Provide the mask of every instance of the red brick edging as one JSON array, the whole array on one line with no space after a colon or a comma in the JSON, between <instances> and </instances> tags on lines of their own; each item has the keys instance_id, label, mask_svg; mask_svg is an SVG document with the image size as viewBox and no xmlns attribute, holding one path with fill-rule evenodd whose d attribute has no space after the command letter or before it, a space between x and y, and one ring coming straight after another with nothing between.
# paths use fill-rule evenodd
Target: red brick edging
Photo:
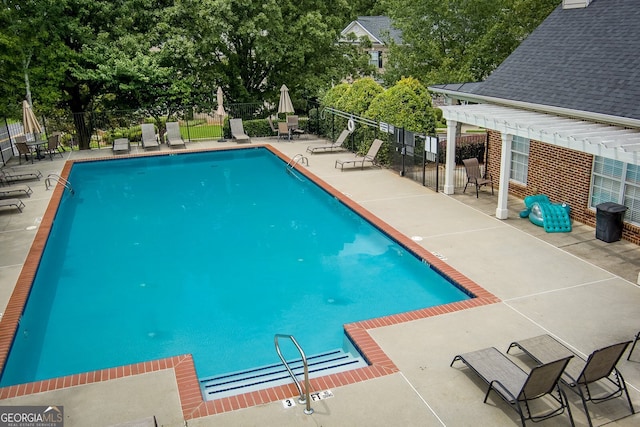
<instances>
[{"instance_id":1,"label":"red brick edging","mask_svg":"<svg viewBox=\"0 0 640 427\"><path fill-rule=\"evenodd\" d=\"M321 186L328 192L430 265L475 298L466 300L353 323L345 325L345 332L370 365L350 371L328 375L310 380L310 388L316 392L355 383L395 373L400 371L369 334L368 330L499 302L499 299L422 247L393 228L340 192L319 177L297 164L296 169ZM296 396L298 391L293 384L265 389L204 402L192 356L187 354L150 361L0 388L0 400L27 395L169 369L174 369L183 416L187 420L273 402ZM4 368L21 317L64 189L63 185L57 185L52 196L0 324L0 367ZM74 162L99 161L109 158L67 161L60 176L67 179ZM265 147L287 163L290 159L272 146L255 144L251 147ZM173 154L173 152L161 152L119 156L118 158L165 155ZM218 149L201 151L244 149L248 147L225 147Z\"/></svg>"}]
</instances>

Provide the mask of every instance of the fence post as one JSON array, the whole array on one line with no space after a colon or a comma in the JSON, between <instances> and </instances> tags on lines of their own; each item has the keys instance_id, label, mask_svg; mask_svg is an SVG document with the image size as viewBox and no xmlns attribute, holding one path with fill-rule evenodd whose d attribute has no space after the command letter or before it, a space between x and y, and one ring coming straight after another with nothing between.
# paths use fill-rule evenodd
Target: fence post
<instances>
[{"instance_id":1,"label":"fence post","mask_svg":"<svg viewBox=\"0 0 640 427\"><path fill-rule=\"evenodd\" d=\"M403 177L405 176L405 158L406 154L405 137L405 129L403 126L401 129L401 167L400 176Z\"/></svg>"},{"instance_id":2,"label":"fence post","mask_svg":"<svg viewBox=\"0 0 640 427\"><path fill-rule=\"evenodd\" d=\"M9 148L11 149L11 153L13 156L13 145L11 139L11 132L6 117L4 117L5 127L7 130L8 139L9 143ZM3 151L0 145L0 155L2 158L3 165L6 165L6 161L5 161L3 152L4 150Z\"/></svg>"}]
</instances>

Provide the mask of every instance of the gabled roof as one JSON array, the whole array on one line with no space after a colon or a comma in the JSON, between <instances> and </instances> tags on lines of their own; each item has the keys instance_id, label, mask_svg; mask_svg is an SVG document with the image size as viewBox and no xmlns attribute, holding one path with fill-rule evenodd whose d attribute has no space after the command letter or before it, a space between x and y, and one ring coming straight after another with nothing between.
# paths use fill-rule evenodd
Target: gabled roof
<instances>
[{"instance_id":1,"label":"gabled roof","mask_svg":"<svg viewBox=\"0 0 640 427\"><path fill-rule=\"evenodd\" d=\"M402 44L402 35L401 31L393 27L391 19L386 16L360 16L356 20L351 22L341 33L344 36L350 33L354 33L358 36L366 35L374 43L385 45L388 37L397 44Z\"/></svg>"},{"instance_id":2,"label":"gabled roof","mask_svg":"<svg viewBox=\"0 0 640 427\"><path fill-rule=\"evenodd\" d=\"M570 9L556 8L542 24L526 38L516 50L480 85L467 87L469 93L489 97L550 106L640 120L640 5L637 0L594 0L587 8Z\"/></svg>"}]
</instances>

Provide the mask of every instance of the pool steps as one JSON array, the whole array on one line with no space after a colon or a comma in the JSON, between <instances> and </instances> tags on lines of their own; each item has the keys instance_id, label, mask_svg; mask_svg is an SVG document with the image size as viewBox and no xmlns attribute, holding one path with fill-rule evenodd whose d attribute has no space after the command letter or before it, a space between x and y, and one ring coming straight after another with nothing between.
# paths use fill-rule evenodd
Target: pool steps
<instances>
[{"instance_id":1,"label":"pool steps","mask_svg":"<svg viewBox=\"0 0 640 427\"><path fill-rule=\"evenodd\" d=\"M271 387L292 383L292 380L283 364L279 363L251 369L213 376L200 379L200 385L205 400L212 400ZM355 356L341 349L331 351L307 357L309 376L311 378L363 367L368 365L360 355ZM295 359L288 362L291 369L297 377L302 378L304 369L301 359Z\"/></svg>"}]
</instances>

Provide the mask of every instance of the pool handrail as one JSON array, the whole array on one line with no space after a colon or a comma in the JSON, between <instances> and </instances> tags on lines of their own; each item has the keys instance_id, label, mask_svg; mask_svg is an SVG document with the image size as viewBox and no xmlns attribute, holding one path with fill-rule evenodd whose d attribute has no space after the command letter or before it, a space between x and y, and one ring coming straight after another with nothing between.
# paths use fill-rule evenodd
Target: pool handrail
<instances>
[{"instance_id":1,"label":"pool handrail","mask_svg":"<svg viewBox=\"0 0 640 427\"><path fill-rule=\"evenodd\" d=\"M308 368L307 360L304 352L293 335L283 334L276 334L274 337L274 342L278 356L284 365L295 384L300 394L299 401L300 405L306 403L306 407L304 413L308 415L312 414L313 410L310 405L311 400L310 397L310 392ZM300 353L303 364L304 370L305 392L302 391L299 381L288 365L281 352L278 340L280 338L287 338L291 340Z\"/></svg>"},{"instance_id":2,"label":"pool handrail","mask_svg":"<svg viewBox=\"0 0 640 427\"><path fill-rule=\"evenodd\" d=\"M74 189L72 187L70 182L64 178L59 175L54 173L50 173L45 180L45 186L47 191L51 186L51 182L52 180L57 182L61 184L67 189L68 189L73 196L75 193Z\"/></svg>"}]
</instances>

